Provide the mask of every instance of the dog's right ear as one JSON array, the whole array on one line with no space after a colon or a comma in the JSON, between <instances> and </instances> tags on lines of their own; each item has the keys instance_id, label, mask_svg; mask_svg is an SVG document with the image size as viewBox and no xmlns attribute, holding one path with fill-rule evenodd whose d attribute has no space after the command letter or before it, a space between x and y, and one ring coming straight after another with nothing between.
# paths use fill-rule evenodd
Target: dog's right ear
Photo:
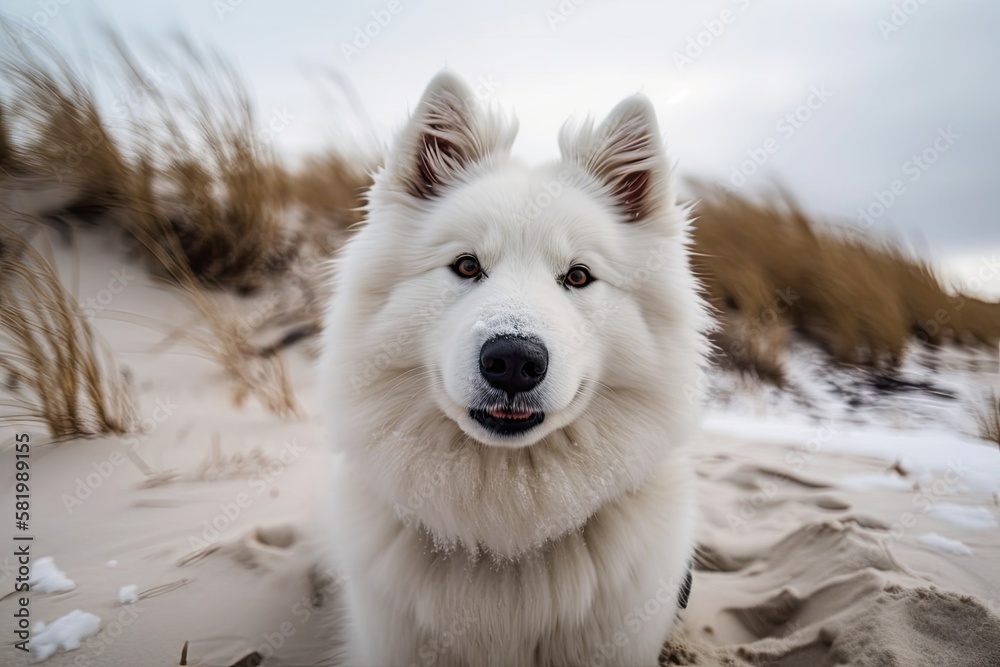
<instances>
[{"instance_id":1,"label":"dog's right ear","mask_svg":"<svg viewBox=\"0 0 1000 667\"><path fill-rule=\"evenodd\" d=\"M427 200L440 196L443 188L467 175L471 167L485 160L491 155L510 146L513 140L513 132L504 128L502 122L479 109L477 97L466 84L448 71L441 71L429 84L399 142L393 161L387 167L396 182L411 196Z\"/></svg>"},{"instance_id":2,"label":"dog's right ear","mask_svg":"<svg viewBox=\"0 0 1000 667\"><path fill-rule=\"evenodd\" d=\"M634 95L618 104L603 123L595 129L589 120L581 126L565 125L560 135L560 148L565 161L579 165L601 185L626 222L641 222L663 210L669 199L668 184L669 169L653 106L647 98L641 95Z\"/></svg>"}]
</instances>

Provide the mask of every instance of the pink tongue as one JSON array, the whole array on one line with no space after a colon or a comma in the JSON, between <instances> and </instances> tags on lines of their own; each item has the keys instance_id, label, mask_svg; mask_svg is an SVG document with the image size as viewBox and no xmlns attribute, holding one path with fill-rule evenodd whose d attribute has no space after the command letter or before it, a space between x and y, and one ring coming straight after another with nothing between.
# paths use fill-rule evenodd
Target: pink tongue
<instances>
[{"instance_id":1,"label":"pink tongue","mask_svg":"<svg viewBox=\"0 0 1000 667\"><path fill-rule=\"evenodd\" d=\"M530 411L508 411L500 409L490 409L490 415L496 418L511 419L529 419L533 413Z\"/></svg>"}]
</instances>

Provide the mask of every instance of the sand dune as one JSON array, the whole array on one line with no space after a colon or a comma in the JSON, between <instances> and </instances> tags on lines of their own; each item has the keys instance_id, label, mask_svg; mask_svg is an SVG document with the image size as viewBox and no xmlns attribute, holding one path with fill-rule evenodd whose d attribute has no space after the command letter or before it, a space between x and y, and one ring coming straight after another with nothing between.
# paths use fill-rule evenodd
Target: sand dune
<instances>
[{"instance_id":1,"label":"sand dune","mask_svg":"<svg viewBox=\"0 0 1000 667\"><path fill-rule=\"evenodd\" d=\"M842 453L836 439L858 434L831 435L828 442L810 449L811 432L769 442L734 438L710 429L698 455L705 510L700 556L683 636L672 643L669 664L818 666L823 665L994 665L1000 661L1000 589L995 564L1000 548L996 531L958 527L932 510L949 502L998 514L995 493L964 490L964 479L946 470L911 480L909 489L845 487L837 481L855 470L891 478L892 460ZM919 537L933 530L973 546L967 558L926 547ZM986 453L983 445L956 437L942 437L940 446L949 450L956 463ZM804 472L814 476L802 483Z\"/></svg>"}]
</instances>

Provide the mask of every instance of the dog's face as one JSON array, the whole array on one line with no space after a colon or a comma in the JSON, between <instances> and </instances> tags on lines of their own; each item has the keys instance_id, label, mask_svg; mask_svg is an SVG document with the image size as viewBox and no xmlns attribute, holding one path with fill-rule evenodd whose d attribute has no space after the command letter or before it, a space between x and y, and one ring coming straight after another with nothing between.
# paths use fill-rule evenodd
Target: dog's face
<instances>
[{"instance_id":1,"label":"dog's face","mask_svg":"<svg viewBox=\"0 0 1000 667\"><path fill-rule=\"evenodd\" d=\"M514 168L497 170L461 188L434 208L437 229L431 234L439 268L431 278L436 292L453 295L431 327L422 365L438 374L429 387L438 407L470 437L490 447L521 447L533 445L549 434L570 424L583 412L600 388L603 366L617 355L616 347L630 338L621 329L640 323L637 304L631 299L617 299L618 286L626 284L624 248L616 247L616 215L573 184L567 169L525 170Z\"/></svg>"},{"instance_id":2,"label":"dog's face","mask_svg":"<svg viewBox=\"0 0 1000 667\"><path fill-rule=\"evenodd\" d=\"M580 524L601 503L634 487L679 440L696 410L705 318L684 256L684 213L675 206L668 185L668 168L651 105L640 97L624 101L600 127L567 128L559 138L564 159L555 164L529 170L507 156L516 127L477 108L464 85L445 73L434 79L371 192L369 223L347 246L341 262L326 342L329 401L345 434L343 443L394 503L422 469L452 471L447 489L419 498L418 518L439 537L512 553ZM456 497L480 496L491 475L511 477L534 500L480 500L483 516L461 515Z\"/></svg>"}]
</instances>

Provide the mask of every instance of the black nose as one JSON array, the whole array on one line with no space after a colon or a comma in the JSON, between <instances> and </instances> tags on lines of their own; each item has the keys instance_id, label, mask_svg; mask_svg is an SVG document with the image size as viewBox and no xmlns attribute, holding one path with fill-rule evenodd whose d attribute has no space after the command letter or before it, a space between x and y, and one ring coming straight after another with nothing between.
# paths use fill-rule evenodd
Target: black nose
<instances>
[{"instance_id":1,"label":"black nose","mask_svg":"<svg viewBox=\"0 0 1000 667\"><path fill-rule=\"evenodd\" d=\"M544 345L536 339L511 336L499 336L490 339L482 346L480 358L480 371L485 380L492 386L511 394L528 391L541 383L547 370L548 354Z\"/></svg>"}]
</instances>

